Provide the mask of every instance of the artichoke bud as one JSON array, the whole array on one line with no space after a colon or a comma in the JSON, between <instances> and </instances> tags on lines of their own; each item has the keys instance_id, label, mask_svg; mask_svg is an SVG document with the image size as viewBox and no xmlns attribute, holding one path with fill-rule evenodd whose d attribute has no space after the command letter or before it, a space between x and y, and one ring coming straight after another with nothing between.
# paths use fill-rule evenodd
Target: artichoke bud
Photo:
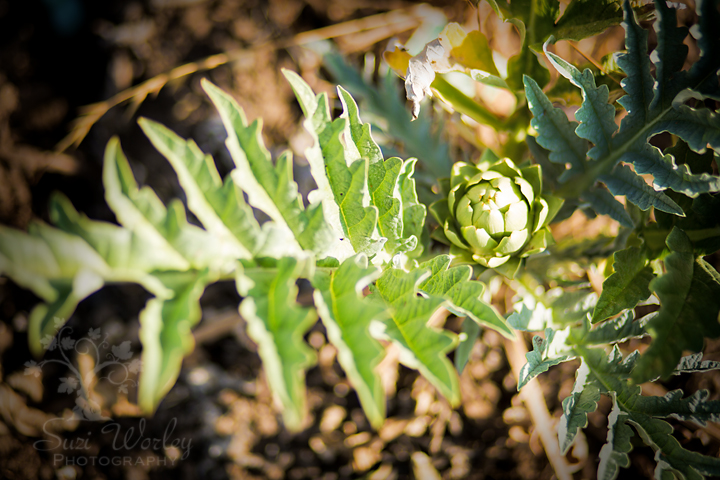
<instances>
[{"instance_id":1,"label":"artichoke bud","mask_svg":"<svg viewBox=\"0 0 720 480\"><path fill-rule=\"evenodd\" d=\"M505 275L512 278L518 270L521 260L532 254L544 251L554 241L547 226L561 207L563 199L542 194L542 178L539 165L535 165L520 169L508 157L492 162L483 162L477 166L461 162L456 163L453 167L446 199L433 203L430 209L441 227L432 235L437 239L451 245L451 253L461 262L478 264L484 267L493 268Z\"/></svg>"}]
</instances>

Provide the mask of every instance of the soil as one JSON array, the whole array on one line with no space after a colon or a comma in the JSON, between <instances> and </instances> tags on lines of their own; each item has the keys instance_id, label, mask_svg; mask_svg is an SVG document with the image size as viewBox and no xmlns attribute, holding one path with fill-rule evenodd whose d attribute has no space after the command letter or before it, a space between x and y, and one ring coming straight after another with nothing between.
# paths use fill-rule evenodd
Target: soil
<instances>
[{"instance_id":1,"label":"soil","mask_svg":"<svg viewBox=\"0 0 720 480\"><path fill-rule=\"evenodd\" d=\"M548 479L554 476L537 432L519 397L501 337L490 330L482 334L461 377L463 405L455 410L417 372L398 365L396 352L391 349L381 368L387 394L387 422L378 430L371 428L319 323L306 338L318 352L319 363L306 374L310 417L302 432L288 432L274 407L257 351L236 311L240 298L230 282L209 287L202 299L203 318L195 333L196 348L185 360L178 380L152 417L140 417L134 403L136 372L110 367L89 395L108 419L69 420L78 396L70 377L70 368L91 369L111 353L133 359L142 351L138 338L138 315L150 295L136 285L107 286L81 303L58 339L99 347L97 356L79 348L75 358L63 359L58 348L47 352L41 370L26 370L33 358L27 347L27 318L38 298L9 280L0 277L0 477L10 479L182 479L307 478L327 480L350 478ZM118 134L140 183L150 184L164 201L183 194L170 167L142 135L135 121L141 115L160 121L216 156L223 174L230 168L219 124L198 84L204 76L234 94L251 119L263 117L265 141L273 152L303 141L299 108L279 69L299 70L316 90L331 90L332 80L315 57L299 47L280 48L258 47L261 43L411 5L406 1L257 0L0 0L0 223L25 230L32 219L48 220L47 202L56 189L69 197L77 210L95 219L115 221L104 201L101 180L102 153L109 138ZM254 49L239 60L173 81L135 108L131 101L110 109L92 128L80 144L60 153L55 150L84 106L106 100L132 86L186 64L238 49ZM605 442L609 402L604 398L568 459L577 466L576 478L596 478L597 453ZM544 373L541 384L550 415L556 420L561 414L560 400L571 391L577 362L569 362ZM720 445L718 432L675 422L676 434L687 448L717 456ZM631 455L633 466L621 472L620 478L652 478L654 452L638 445ZM719 377L705 374L655 388L708 388L714 396L720 387ZM358 66L368 50L379 56L387 40L368 43L360 53L352 42L338 40L339 48ZM452 21L461 21L472 11L466 2L429 1ZM451 316L445 326L458 332L459 320ZM118 390L118 378L127 391Z\"/></svg>"}]
</instances>

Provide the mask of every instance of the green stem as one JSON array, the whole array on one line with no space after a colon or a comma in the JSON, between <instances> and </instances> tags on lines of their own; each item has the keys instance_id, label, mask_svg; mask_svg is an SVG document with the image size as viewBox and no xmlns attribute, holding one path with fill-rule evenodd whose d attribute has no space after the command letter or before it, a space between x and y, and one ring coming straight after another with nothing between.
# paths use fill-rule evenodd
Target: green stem
<instances>
[{"instance_id":1,"label":"green stem","mask_svg":"<svg viewBox=\"0 0 720 480\"><path fill-rule=\"evenodd\" d=\"M436 75L435 79L431 85L442 97L448 103L457 111L466 115L481 124L487 125L498 131L505 129L505 122L501 120L480 104L463 93L452 85L440 75Z\"/></svg>"}]
</instances>

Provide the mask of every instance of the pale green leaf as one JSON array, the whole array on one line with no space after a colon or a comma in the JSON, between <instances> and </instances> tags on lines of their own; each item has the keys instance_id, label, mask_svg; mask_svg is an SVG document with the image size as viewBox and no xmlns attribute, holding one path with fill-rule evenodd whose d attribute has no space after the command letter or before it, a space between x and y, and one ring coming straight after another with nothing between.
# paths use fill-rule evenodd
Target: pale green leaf
<instances>
[{"instance_id":1,"label":"pale green leaf","mask_svg":"<svg viewBox=\"0 0 720 480\"><path fill-rule=\"evenodd\" d=\"M166 287L174 293L173 298L165 299L157 297L149 300L140 315L140 330L139 334L143 347L142 358L143 366L139 382L138 403L145 413L154 413L162 399L174 385L181 369L183 357L194 349L194 340L191 329L201 318L200 298L205 288L213 279L206 270L201 272L176 272L161 274L160 279Z\"/></svg>"},{"instance_id":2,"label":"pale green leaf","mask_svg":"<svg viewBox=\"0 0 720 480\"><path fill-rule=\"evenodd\" d=\"M385 306L381 303L373 301L370 297L363 297L362 290L381 274L377 268L368 265L368 260L365 255L359 254L344 261L334 272L330 273L320 270L316 272L312 281L315 290L313 296L318 313L327 330L328 339L338 350L338 360L359 397L362 406L372 425L377 428L383 423L385 416L385 395L380 378L375 369L384 355L384 350L378 341L371 336L369 331L371 322L384 320L387 315Z\"/></svg>"},{"instance_id":3,"label":"pale green leaf","mask_svg":"<svg viewBox=\"0 0 720 480\"><path fill-rule=\"evenodd\" d=\"M418 288L429 295L441 297L449 301L448 309L459 316L468 316L481 325L497 331L507 338L515 339L514 332L492 306L482 301L482 297L485 287L481 282L471 280L472 276L472 268L466 265L449 268L451 261L451 257L447 255L439 255L433 259L420 265L420 269L430 269L431 277L424 279Z\"/></svg>"},{"instance_id":4,"label":"pale green leaf","mask_svg":"<svg viewBox=\"0 0 720 480\"><path fill-rule=\"evenodd\" d=\"M596 411L600 397L600 393L598 388L594 385L586 383L588 379L589 370L586 364L583 362L576 372L576 378L572 392L562 403L563 412L558 424L558 437L561 451L564 455L568 451L574 442L579 430L586 427L588 424L587 414Z\"/></svg>"},{"instance_id":5,"label":"pale green leaf","mask_svg":"<svg viewBox=\"0 0 720 480\"><path fill-rule=\"evenodd\" d=\"M197 217L208 232L217 239L220 249L216 254L238 259L243 258L249 259L259 249L258 240L261 234L260 228L251 211L240 195L235 195L231 187L224 187L212 157L204 154L192 140L186 141L162 125L142 117L138 122L157 150L166 157L177 174L180 183L187 197L188 207ZM240 229L244 230L242 235L238 235ZM229 226L226 221L233 222Z\"/></svg>"},{"instance_id":6,"label":"pale green leaf","mask_svg":"<svg viewBox=\"0 0 720 480\"><path fill-rule=\"evenodd\" d=\"M378 208L370 204L370 198L368 188L368 174L369 160L364 157L348 165L342 138L345 127L346 119L338 118L322 132L319 138L326 167L326 173L336 202L339 207L340 222L346 235L344 241L349 241L355 252L373 256L382 248L384 241L377 237L376 230L378 215Z\"/></svg>"},{"instance_id":7,"label":"pale green leaf","mask_svg":"<svg viewBox=\"0 0 720 480\"><path fill-rule=\"evenodd\" d=\"M169 240L157 228L167 220L167 211L155 194L147 187L139 190L127 160L121 149L118 138L112 138L108 143L105 152L103 174L103 182L105 189L105 198L108 204L115 214L118 221L122 226L132 231L144 243L146 248L154 252L157 261L170 269L183 270L190 268L190 262L176 250Z\"/></svg>"},{"instance_id":8,"label":"pale green leaf","mask_svg":"<svg viewBox=\"0 0 720 480\"><path fill-rule=\"evenodd\" d=\"M386 270L376 283L377 290L382 297L391 307L391 318L384 322L385 326L381 336L394 342L400 349L400 362L410 368L417 369L454 407L460 403L460 393L457 372L446 354L458 344L458 338L454 333L426 326L430 317L445 301L442 297L436 296L423 297L418 295L418 284L431 273L423 269L417 269L407 273L398 269L391 268Z\"/></svg>"},{"instance_id":9,"label":"pale green leaf","mask_svg":"<svg viewBox=\"0 0 720 480\"><path fill-rule=\"evenodd\" d=\"M403 163L399 158L395 157L384 160L380 148L372 138L370 124L363 124L360 118L357 105L352 97L346 90L339 86L338 91L344 110L343 117L348 120L352 138L362 158L368 158L368 176L367 180L370 197L370 203L378 208L378 229L380 234L388 240L383 247L388 253L393 254L407 249L407 241L402 246L400 241L403 236L403 211L402 198L398 182Z\"/></svg>"},{"instance_id":10,"label":"pale green leaf","mask_svg":"<svg viewBox=\"0 0 720 480\"><path fill-rule=\"evenodd\" d=\"M626 468L630 466L630 460L628 454L632 449L631 439L634 434L630 426L626 423L628 419L628 414L621 409L618 403L615 395L613 395L613 407L608 418L608 428L607 443L601 448L599 456L600 460L597 473L599 480L614 480L619 474L620 468Z\"/></svg>"},{"instance_id":11,"label":"pale green leaf","mask_svg":"<svg viewBox=\"0 0 720 480\"><path fill-rule=\"evenodd\" d=\"M240 312L248 324L248 334L258 345L258 351L262 360L266 378L277 402L282 408L284 423L288 429L296 431L301 429L307 413L307 401L305 391L305 371L316 362L314 351L303 341L303 336L315 322L317 318L314 310L299 306L296 302L298 289L296 284L299 267L297 260L291 257L286 257L278 260L276 269L248 269L238 272L238 292L245 297L240 306Z\"/></svg>"},{"instance_id":12,"label":"pale green leaf","mask_svg":"<svg viewBox=\"0 0 720 480\"><path fill-rule=\"evenodd\" d=\"M398 181L402 201L403 215L403 225L402 238L407 246L409 256L418 257L423 253L428 240L427 230L425 227L425 221L427 214L427 209L425 205L419 201L414 176L417 158L410 158L403 163ZM413 239L415 240L416 246L412 248Z\"/></svg>"},{"instance_id":13,"label":"pale green leaf","mask_svg":"<svg viewBox=\"0 0 720 480\"><path fill-rule=\"evenodd\" d=\"M344 145L337 139L344 131L344 127L335 132L336 125L331 119L327 96L324 92L316 96L309 86L297 73L287 70L283 70L284 75L290 84L307 119L302 123L313 139L313 145L305 150L305 154L310 166L310 172L318 188L307 195L312 206L321 205L325 220L332 229L334 236L334 241L328 249L328 254L342 261L354 255L356 251L351 242L347 240L348 233L342 219L341 209L335 195L335 187L331 185L326 165L333 162L337 163L346 162ZM333 138L335 133L334 148L330 150L326 148L329 139ZM335 158L330 158L331 153ZM357 205L362 208L362 204Z\"/></svg>"},{"instance_id":14,"label":"pale green leaf","mask_svg":"<svg viewBox=\"0 0 720 480\"><path fill-rule=\"evenodd\" d=\"M228 133L227 145L236 166L231 175L241 189L246 192L250 203L264 212L279 225L288 228L292 234L286 237L286 249L303 249L312 251L317 254L324 254L334 240L332 231L319 216L322 211L312 204L307 212L303 207L302 199L292 175L292 164L289 153L279 157L275 166L263 142L261 132L261 123L259 119L249 124L242 109L232 97L207 81L203 81L203 87L218 110Z\"/></svg>"},{"instance_id":15,"label":"pale green leaf","mask_svg":"<svg viewBox=\"0 0 720 480\"><path fill-rule=\"evenodd\" d=\"M639 247L631 247L615 252L613 267L616 271L604 281L602 293L594 310L591 322L596 323L618 314L626 309L632 309L640 302L650 297L651 293L649 289L650 283L655 277L644 252Z\"/></svg>"}]
</instances>

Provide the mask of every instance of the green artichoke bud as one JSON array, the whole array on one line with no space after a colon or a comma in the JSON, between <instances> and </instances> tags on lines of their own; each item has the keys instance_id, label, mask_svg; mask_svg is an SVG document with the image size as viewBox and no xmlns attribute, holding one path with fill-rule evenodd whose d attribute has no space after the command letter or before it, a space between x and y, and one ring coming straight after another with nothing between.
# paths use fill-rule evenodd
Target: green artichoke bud
<instances>
[{"instance_id":1,"label":"green artichoke bud","mask_svg":"<svg viewBox=\"0 0 720 480\"><path fill-rule=\"evenodd\" d=\"M450 245L452 254L461 262L478 264L488 268L493 268L511 278L516 274L522 258L544 251L553 241L548 225L563 203L562 199L542 194L542 178L539 164L520 169L508 158L492 161L485 161L476 166L461 162L453 166L447 199L433 203L430 208L431 212L442 227L433 233L434 238Z\"/></svg>"}]
</instances>

